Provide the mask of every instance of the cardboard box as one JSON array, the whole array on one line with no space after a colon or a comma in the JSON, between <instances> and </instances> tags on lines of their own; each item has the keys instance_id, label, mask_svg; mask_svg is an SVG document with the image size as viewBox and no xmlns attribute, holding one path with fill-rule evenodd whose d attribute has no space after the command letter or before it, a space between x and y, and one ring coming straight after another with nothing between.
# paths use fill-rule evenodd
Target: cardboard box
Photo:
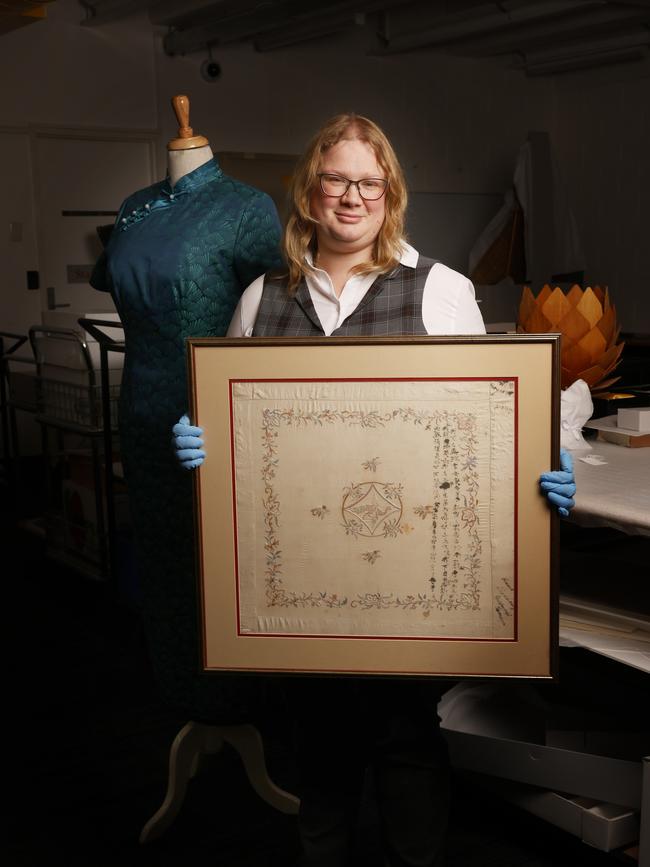
<instances>
[{"instance_id":1,"label":"cardboard box","mask_svg":"<svg viewBox=\"0 0 650 867\"><path fill-rule=\"evenodd\" d=\"M650 407L638 407L632 408L618 409L617 416L617 423L619 427L637 431L650 433Z\"/></svg>"},{"instance_id":2,"label":"cardboard box","mask_svg":"<svg viewBox=\"0 0 650 867\"><path fill-rule=\"evenodd\" d=\"M495 778L475 777L482 787L501 796L511 803L579 838L586 844L603 851L609 852L636 841L639 837L639 815L637 811L588 798L550 791L544 791L528 785Z\"/></svg>"},{"instance_id":3,"label":"cardboard box","mask_svg":"<svg viewBox=\"0 0 650 867\"><path fill-rule=\"evenodd\" d=\"M524 808L582 838L584 842L607 851L637 839L645 761L623 759L586 752L591 747L611 746L616 753L622 751L615 742L607 744L584 729L571 737L564 737L556 729L546 733L545 740L564 745L553 746L528 739L534 715L544 724L549 710L526 700L526 690L501 690L494 684L474 684L466 682L453 687L443 697L439 706L442 729L454 768L490 778L490 785L498 786ZM629 732L606 732L607 739L629 740Z\"/></svg>"},{"instance_id":4,"label":"cardboard box","mask_svg":"<svg viewBox=\"0 0 650 867\"><path fill-rule=\"evenodd\" d=\"M645 447L650 446L650 432L645 432L629 427L624 427L616 415L611 415L606 417L597 419L592 419L585 423L585 427L596 430L598 440L632 448ZM626 410L626 412L635 412L635 410ZM619 414L623 411L619 409Z\"/></svg>"}]
</instances>

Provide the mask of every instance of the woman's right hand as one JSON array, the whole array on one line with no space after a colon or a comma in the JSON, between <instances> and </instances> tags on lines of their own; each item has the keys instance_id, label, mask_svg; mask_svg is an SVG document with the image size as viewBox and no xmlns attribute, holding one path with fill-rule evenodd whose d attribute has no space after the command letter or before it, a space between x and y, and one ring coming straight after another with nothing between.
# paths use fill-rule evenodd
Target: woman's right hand
<instances>
[{"instance_id":1,"label":"woman's right hand","mask_svg":"<svg viewBox=\"0 0 650 867\"><path fill-rule=\"evenodd\" d=\"M193 469L201 465L204 461L206 454L202 448L203 444L203 429L192 425L188 416L185 413L173 427L172 444L175 450L176 458L185 469Z\"/></svg>"}]
</instances>

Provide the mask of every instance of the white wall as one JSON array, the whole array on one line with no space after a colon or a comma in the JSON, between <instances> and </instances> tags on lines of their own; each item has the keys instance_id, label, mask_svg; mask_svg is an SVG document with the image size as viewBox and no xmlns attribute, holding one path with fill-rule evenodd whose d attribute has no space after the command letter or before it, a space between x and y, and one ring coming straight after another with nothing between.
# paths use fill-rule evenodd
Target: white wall
<instances>
[{"instance_id":1,"label":"white wall","mask_svg":"<svg viewBox=\"0 0 650 867\"><path fill-rule=\"evenodd\" d=\"M27 134L0 132L0 158L12 169L2 175L3 194L0 200L0 256L1 270L0 311L0 331L22 335L26 334L26 326L40 320L40 292L27 290L26 271L38 269L38 256L33 203L31 154ZM21 446L24 453L36 453L40 447L40 431L30 415L20 412L17 416ZM31 365L16 363L11 365L12 370L18 373L31 373ZM16 351L17 356L31 358L30 347L25 345ZM9 351L16 341L4 339L4 350ZM13 394L14 399L20 399L20 394Z\"/></svg>"},{"instance_id":2,"label":"white wall","mask_svg":"<svg viewBox=\"0 0 650 867\"><path fill-rule=\"evenodd\" d=\"M215 49L212 58L222 65L222 77L212 84L201 79L199 68L206 54L170 58L159 52L157 63L161 130L165 141L176 135L175 118L169 102L172 95L185 92L191 100L191 125L209 138L215 151L299 153L326 118L349 109L368 116L385 128L401 160L412 194L437 194L412 199L410 235L422 253L438 258L456 269L467 272L469 252L477 236L502 203L502 194L511 184L516 154L530 129L550 129L553 121L553 87L546 81L529 81L502 61L486 62L443 56L407 54L382 57L368 56L369 31L356 30L326 40L271 53L259 54L248 44Z\"/></svg>"},{"instance_id":3,"label":"white wall","mask_svg":"<svg viewBox=\"0 0 650 867\"><path fill-rule=\"evenodd\" d=\"M3 254L3 296L0 300L0 329L24 331L39 318L41 295L26 292L24 270L45 268L38 242L49 231L37 206L39 169L37 136L55 133L73 138L85 132L101 137L101 131L156 131L158 112L155 82L155 37L146 17L133 18L97 30L79 26L84 13L77 0L60 0L47 6L47 19L3 35L0 42L0 102L4 108L0 131L0 165L3 170L3 194L0 250ZM105 187L120 189L120 162L106 160L96 168ZM68 177L71 194L80 182L77 177L78 149L71 149L67 165L63 158L56 170ZM9 222L21 222L23 239L7 244ZM108 202L105 196L95 207L106 209L117 208L121 201Z\"/></svg>"},{"instance_id":4,"label":"white wall","mask_svg":"<svg viewBox=\"0 0 650 867\"><path fill-rule=\"evenodd\" d=\"M0 129L0 166L9 167L9 181L3 180L1 239L3 293L0 308L0 329L23 332L38 319L39 297L25 289L24 270L46 268L39 259L38 230L44 216L34 211L35 131L55 127L73 136L81 131L101 139L101 132L152 133L158 140L156 174L164 174L167 141L178 133L169 99L180 92L190 95L194 131L208 136L215 151L298 154L325 118L346 109L370 116L386 129L398 152L413 193L436 193L446 206L454 196L454 213L462 213L463 203L482 200L484 208L510 185L517 151L530 129L550 131L586 252L588 281L608 284L624 330L650 333L650 301L645 264L648 228L646 205L650 198L650 64L614 67L556 78L528 79L502 61L477 61L419 53L380 58L368 56L370 31L360 30L274 53L257 54L249 44L216 48L213 58L222 65L222 77L215 83L205 83L198 72L205 55L169 58L162 51L162 31L155 31L144 14L98 28L80 27L83 12L77 0L59 0L48 6L48 19L0 37L0 97L5 111ZM106 158L100 167L104 183L118 191L124 186L120 161ZM73 156L61 169L74 185L80 179ZM22 241L9 240L9 222L22 223ZM434 236L426 253L440 255ZM438 220L451 237L457 229ZM475 219L467 231L475 232Z\"/></svg>"},{"instance_id":5,"label":"white wall","mask_svg":"<svg viewBox=\"0 0 650 867\"><path fill-rule=\"evenodd\" d=\"M517 151L530 129L549 131L578 225L587 259L587 281L608 283L624 331L650 332L650 294L642 261L648 229L645 207L650 198L650 61L548 78L527 78L522 72L508 68L506 61L479 61L423 54L406 54L382 58L367 56L368 32L358 31L275 53L256 54L250 45L226 46L212 53L222 67L222 77L215 83L205 83L198 72L203 55L170 58L157 51L159 117L163 142L177 134L169 100L174 93L186 92L191 98L194 130L209 136L215 150L297 153L324 119L337 112L351 109L375 119L386 129L402 161L412 191L461 194L500 193L510 185Z\"/></svg>"},{"instance_id":6,"label":"white wall","mask_svg":"<svg viewBox=\"0 0 650 867\"><path fill-rule=\"evenodd\" d=\"M84 13L77 0L60 0L47 6L47 19L0 36L0 103L4 106L0 124L0 168L2 172L2 202L0 203L0 263L1 263L0 330L25 334L32 324L40 323L42 293L26 290L26 269L39 270L44 287L42 244L39 250L39 223L44 223L36 205L37 147L34 129L43 132L54 126L73 137L81 130L108 129L132 131L156 129L158 109L155 88L155 36L146 17L134 18L98 30L78 26ZM40 450L40 432L29 414L17 413L22 454L32 454ZM97 170L105 175L104 184L110 187L112 174L119 189L120 162L105 161ZM68 176L72 192L75 185L76 156L71 153L67 165L64 159L60 170ZM9 223L21 224L21 240L14 240L9 235ZM47 225L40 225L41 238L47 235ZM117 207L120 202L101 204L100 207Z\"/></svg>"},{"instance_id":7,"label":"white wall","mask_svg":"<svg viewBox=\"0 0 650 867\"><path fill-rule=\"evenodd\" d=\"M589 280L608 282L625 330L650 331L650 293L642 293L641 257L645 242L643 205L648 199L648 107L650 96L648 65L642 78L637 67L616 67L553 79L528 79L502 61L476 61L417 53L380 58L368 56L369 30L360 30L275 53L257 54L247 43L215 49L214 58L222 65L222 76L214 85L203 81L198 70L204 55L168 58L162 51L162 40L143 14L99 28L79 27L83 11L76 0L59 0L49 6L47 21L1 36L0 95L6 108L4 129L25 130L30 125L141 130L159 130L158 173L164 172L166 142L177 134L170 99L175 93L188 93L192 103L191 121L197 133L208 135L214 150L298 153L325 117L350 108L378 120L393 140L413 191L460 194L500 193L510 185L516 152L530 129L549 129L566 180L587 255ZM108 163L101 171L119 176L120 166Z\"/></svg>"},{"instance_id":8,"label":"white wall","mask_svg":"<svg viewBox=\"0 0 650 867\"><path fill-rule=\"evenodd\" d=\"M545 80L527 81L518 71L505 69L502 63L418 54L371 57L366 54L369 44L368 32L363 30L273 53L257 54L250 45L225 46L213 52L213 58L222 65L222 77L214 83L205 83L198 70L204 55L170 58L159 52L157 62L161 129L165 140L175 135L175 120L168 101L176 93L188 93L192 103L191 122L196 131L208 136L215 150L299 153L315 130L331 115L348 110L367 115L384 127L394 144L407 173L410 186L414 191L499 192L510 183L516 151L530 128L548 128L552 120L553 90Z\"/></svg>"},{"instance_id":9,"label":"white wall","mask_svg":"<svg viewBox=\"0 0 650 867\"><path fill-rule=\"evenodd\" d=\"M0 261L2 265L2 291L0 295L0 330L24 334L23 323L37 320L40 310L40 292L27 290L26 271L38 269L38 252L36 242L31 156L28 138L25 134L0 131L0 153L4 162L11 170L3 174L3 193L0 203Z\"/></svg>"},{"instance_id":10,"label":"white wall","mask_svg":"<svg viewBox=\"0 0 650 867\"><path fill-rule=\"evenodd\" d=\"M554 139L584 247L587 264L586 278L591 283L608 284L623 330L642 333L650 333L650 288L647 253L650 224L648 209L650 198L650 60L643 63L612 67L555 79L556 97Z\"/></svg>"},{"instance_id":11,"label":"white wall","mask_svg":"<svg viewBox=\"0 0 650 867\"><path fill-rule=\"evenodd\" d=\"M59 0L47 5L47 18L1 36L0 46L0 100L3 107L3 125L45 124L61 126L112 127L132 129L151 129L157 126L157 110L155 95L154 35L146 17L137 17L98 28L79 27L84 12L77 0Z\"/></svg>"}]
</instances>

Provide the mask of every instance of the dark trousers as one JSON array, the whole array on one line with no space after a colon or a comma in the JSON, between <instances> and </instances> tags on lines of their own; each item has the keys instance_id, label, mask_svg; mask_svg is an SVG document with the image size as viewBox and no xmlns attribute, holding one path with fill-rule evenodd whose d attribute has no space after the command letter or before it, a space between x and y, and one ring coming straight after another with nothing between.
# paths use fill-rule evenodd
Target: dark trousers
<instances>
[{"instance_id":1,"label":"dark trousers","mask_svg":"<svg viewBox=\"0 0 650 867\"><path fill-rule=\"evenodd\" d=\"M353 863L355 832L366 772L371 772L380 820L385 863L393 867L440 867L443 863L443 854L449 811L449 769L446 745L440 733L436 706L441 691L435 685L415 681L318 678L295 681L289 686L296 725L301 804L299 821L304 867L346 867Z\"/></svg>"}]
</instances>

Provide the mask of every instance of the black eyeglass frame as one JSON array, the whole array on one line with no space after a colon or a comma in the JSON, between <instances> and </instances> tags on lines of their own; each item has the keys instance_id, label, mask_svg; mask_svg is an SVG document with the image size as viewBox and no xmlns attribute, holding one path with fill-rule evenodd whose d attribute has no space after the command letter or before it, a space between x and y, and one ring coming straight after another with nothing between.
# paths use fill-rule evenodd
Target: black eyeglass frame
<instances>
[{"instance_id":1,"label":"black eyeglass frame","mask_svg":"<svg viewBox=\"0 0 650 867\"><path fill-rule=\"evenodd\" d=\"M316 174L318 175L321 192L327 197L338 198L342 197L348 193L351 185L355 185L359 196L365 201L377 201L385 195L389 185L389 180L380 178L363 178L358 180L354 180L329 172ZM347 185L344 191L338 194L331 194L326 192L323 185L323 178L326 177L336 178L346 182ZM380 182L384 185L381 194L374 198L369 198L362 193L360 185L364 181L376 181Z\"/></svg>"}]
</instances>

